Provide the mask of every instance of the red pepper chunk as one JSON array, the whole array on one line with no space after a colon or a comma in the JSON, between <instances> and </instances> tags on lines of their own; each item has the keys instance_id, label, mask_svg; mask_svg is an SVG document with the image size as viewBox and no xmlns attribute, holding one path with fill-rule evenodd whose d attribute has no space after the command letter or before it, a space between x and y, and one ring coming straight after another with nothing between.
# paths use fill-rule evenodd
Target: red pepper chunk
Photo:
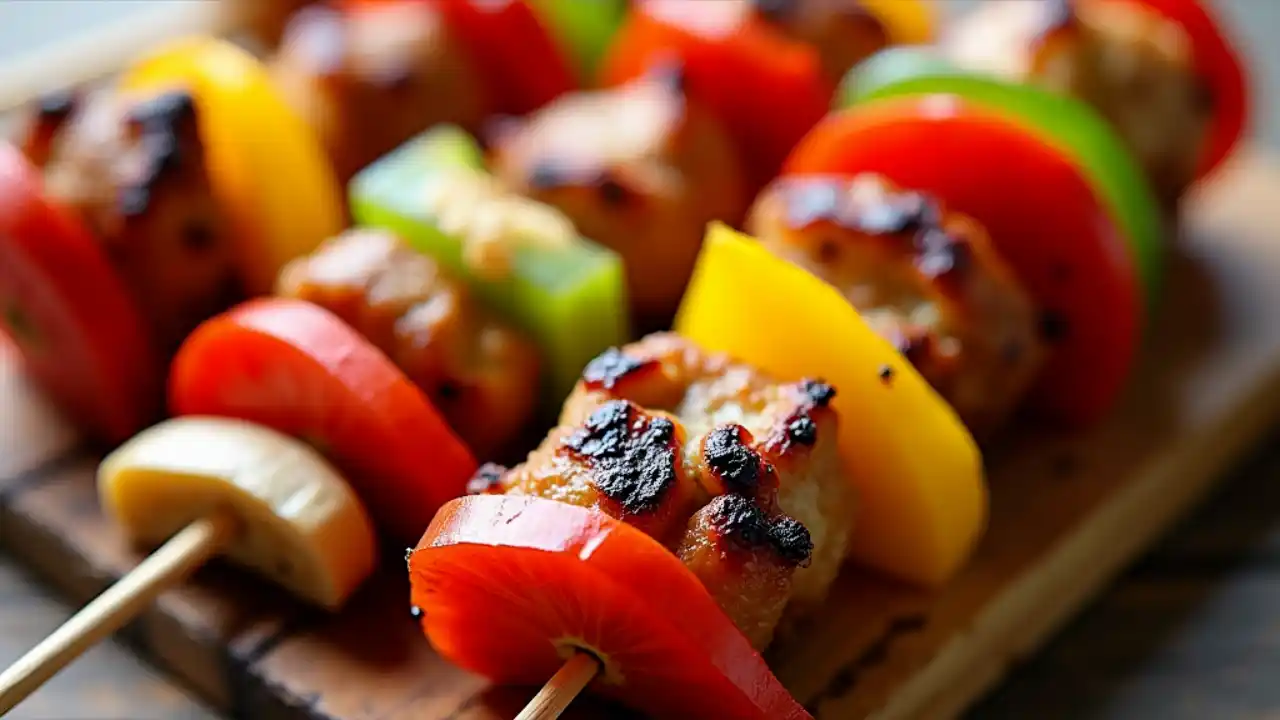
<instances>
[{"instance_id":1,"label":"red pepper chunk","mask_svg":"<svg viewBox=\"0 0 1280 720\"><path fill-rule=\"evenodd\" d=\"M124 440L158 417L162 408L163 386L159 360L142 315L100 245L76 216L53 204L44 194L40 174L14 146L0 142L0 331L9 336L34 380L86 433L111 445Z\"/></svg>"},{"instance_id":2,"label":"red pepper chunk","mask_svg":"<svg viewBox=\"0 0 1280 720\"><path fill-rule=\"evenodd\" d=\"M602 64L602 84L614 87L646 74L664 63L677 64L688 94L709 106L729 129L748 167L753 188L762 187L777 171L788 152L827 111L834 88L824 77L816 49L787 37L760 17L750 0L642 0L635 4Z\"/></svg>"},{"instance_id":3,"label":"red pepper chunk","mask_svg":"<svg viewBox=\"0 0 1280 720\"><path fill-rule=\"evenodd\" d=\"M584 649L603 662L592 688L654 717L722 718L728 720L791 720L811 717L779 683L764 661L691 572L669 550L639 530L594 510L531 496L478 495L455 500L442 508L409 558L412 603L421 611L423 630L437 651L459 666L503 684L538 685L547 681L573 652Z\"/></svg>"},{"instance_id":4,"label":"red pepper chunk","mask_svg":"<svg viewBox=\"0 0 1280 720\"><path fill-rule=\"evenodd\" d=\"M954 95L939 94L877 101L829 116L810 133L787 161L785 175L849 175L878 172L901 187L936 195L951 208L974 219L986 228L996 249L1009 264L1041 311L1041 329L1051 354L1028 402L1049 419L1077 427L1100 419L1113 405L1137 356L1143 312L1141 287L1123 235L1079 168L1065 155L1010 118Z\"/></svg>"},{"instance_id":5,"label":"red pepper chunk","mask_svg":"<svg viewBox=\"0 0 1280 720\"><path fill-rule=\"evenodd\" d=\"M408 543L419 537L441 504L464 493L466 483L477 467L474 459L423 394L387 357L329 311L304 301L268 298L247 302L199 326L181 347L170 370L170 406L174 415L210 415L246 419L311 442L344 472L382 531L399 542Z\"/></svg>"},{"instance_id":6,"label":"red pepper chunk","mask_svg":"<svg viewBox=\"0 0 1280 720\"><path fill-rule=\"evenodd\" d=\"M1249 109L1248 84L1239 55L1224 36L1219 22L1212 15L1204 0L1106 0L1113 2L1134 2L1160 14L1183 29L1190 41L1195 70L1207 82L1213 98L1214 116L1197 176L1203 177L1213 171L1226 159L1247 129Z\"/></svg>"}]
</instances>

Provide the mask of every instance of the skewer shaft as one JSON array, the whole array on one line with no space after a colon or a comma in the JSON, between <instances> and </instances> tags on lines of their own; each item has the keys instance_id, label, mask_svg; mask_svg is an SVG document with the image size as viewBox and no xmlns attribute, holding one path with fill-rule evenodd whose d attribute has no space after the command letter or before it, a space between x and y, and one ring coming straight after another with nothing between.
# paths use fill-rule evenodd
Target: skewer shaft
<instances>
[{"instance_id":1,"label":"skewer shaft","mask_svg":"<svg viewBox=\"0 0 1280 720\"><path fill-rule=\"evenodd\" d=\"M180 582L215 555L227 544L237 530L235 520L228 515L219 514L193 522L148 557L131 572L97 597L29 652L0 674L0 717L8 712L82 653L122 627L165 590Z\"/></svg>"},{"instance_id":2,"label":"skewer shaft","mask_svg":"<svg viewBox=\"0 0 1280 720\"><path fill-rule=\"evenodd\" d=\"M600 669L600 664L592 655L582 652L576 652L544 686L516 718L516 720L553 720L559 717L596 675Z\"/></svg>"}]
</instances>

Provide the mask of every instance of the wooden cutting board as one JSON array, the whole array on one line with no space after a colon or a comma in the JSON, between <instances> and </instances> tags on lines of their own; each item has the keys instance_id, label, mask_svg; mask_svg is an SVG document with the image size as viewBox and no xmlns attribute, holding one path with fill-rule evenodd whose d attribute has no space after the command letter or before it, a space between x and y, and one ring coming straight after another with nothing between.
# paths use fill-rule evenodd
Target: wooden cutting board
<instances>
[{"instance_id":1,"label":"wooden cutting board","mask_svg":"<svg viewBox=\"0 0 1280 720\"><path fill-rule=\"evenodd\" d=\"M1119 410L1106 422L1080 437L1055 437L1023 429L987 454L994 500L991 527L972 564L955 582L939 593L919 592L852 568L843 574L826 606L796 636L780 640L769 653L771 665L794 694L820 718L941 718L956 714L999 679L1203 496L1280 418L1280 213L1280 162L1247 149L1208 188L1188 202L1184 232L1171 259L1167 296L1150 334L1142 363ZM403 565L389 558L385 572L364 588L343 614L328 618L302 608L271 588L225 567L208 567L191 585L170 592L123 633L139 650L190 684L218 708L266 720L293 718L444 720L513 717L533 690L497 688L454 668L433 653L409 615ZM139 558L100 511L94 491L95 458L23 377L10 350L0 345L0 543L80 604L131 568ZM617 716L618 710L583 701L572 716Z\"/></svg>"}]
</instances>

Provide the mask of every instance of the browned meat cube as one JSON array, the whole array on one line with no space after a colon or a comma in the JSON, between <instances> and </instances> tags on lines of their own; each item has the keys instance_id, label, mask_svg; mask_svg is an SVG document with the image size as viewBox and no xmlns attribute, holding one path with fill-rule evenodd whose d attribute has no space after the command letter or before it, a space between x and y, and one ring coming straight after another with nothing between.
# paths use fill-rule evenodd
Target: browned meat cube
<instances>
[{"instance_id":1,"label":"browned meat cube","mask_svg":"<svg viewBox=\"0 0 1280 720\"><path fill-rule=\"evenodd\" d=\"M984 230L971 219L949 211L929 197L895 188L878 175L861 175L855 178L799 178L778 180L761 195L748 221L748 229L771 251L808 269L840 290L877 332L896 344L921 373L947 399L976 434L993 430L1014 408L1037 371L1044 353L1037 331L1036 312L1027 294L992 246Z\"/></svg>"},{"instance_id":2,"label":"browned meat cube","mask_svg":"<svg viewBox=\"0 0 1280 720\"><path fill-rule=\"evenodd\" d=\"M188 94L174 91L139 103L130 103L108 91L77 100L69 95L43 102L22 143L29 157L43 166L47 191L54 199L77 212L102 244L148 319L159 351L171 354L196 325L242 299L237 265L235 236L224 208L219 205L210 186L194 103Z\"/></svg>"},{"instance_id":3,"label":"browned meat cube","mask_svg":"<svg viewBox=\"0 0 1280 720\"><path fill-rule=\"evenodd\" d=\"M304 8L291 21L272 69L276 82L294 106L317 130L340 178L345 183L359 170L422 131L438 123L451 122L476 131L486 111L481 80L431 2L382 3L341 11L320 5Z\"/></svg>"},{"instance_id":4,"label":"browned meat cube","mask_svg":"<svg viewBox=\"0 0 1280 720\"><path fill-rule=\"evenodd\" d=\"M794 599L800 608L821 600L838 572L846 552L853 516L852 487L842 471L836 448L836 414L829 404L835 391L818 381L782 383L723 355L708 354L677 335L657 334L621 349L611 349L592 362L562 411L560 424L522 464L503 474L487 467L477 476L474 491L529 494L594 508L634 524L680 554L758 647L766 645L781 612Z\"/></svg>"},{"instance_id":5,"label":"browned meat cube","mask_svg":"<svg viewBox=\"0 0 1280 720\"><path fill-rule=\"evenodd\" d=\"M533 344L480 307L461 282L445 273L433 259L414 250L388 231L355 228L325 242L310 255L295 260L282 270L277 287L278 294L314 302L344 319L389 356L435 403L451 426L479 457L502 456L525 428L534 411L539 384L539 358Z\"/></svg>"},{"instance_id":6,"label":"browned meat cube","mask_svg":"<svg viewBox=\"0 0 1280 720\"><path fill-rule=\"evenodd\" d=\"M556 100L528 118L503 124L493 140L495 174L515 191L558 208L568 216L583 235L617 250L624 259L635 325L641 332L668 327L690 276L709 221L739 222L748 202L740 162L724 128L709 113L689 101L681 90L678 68L659 67L651 75L614 89L570 94Z\"/></svg>"}]
</instances>

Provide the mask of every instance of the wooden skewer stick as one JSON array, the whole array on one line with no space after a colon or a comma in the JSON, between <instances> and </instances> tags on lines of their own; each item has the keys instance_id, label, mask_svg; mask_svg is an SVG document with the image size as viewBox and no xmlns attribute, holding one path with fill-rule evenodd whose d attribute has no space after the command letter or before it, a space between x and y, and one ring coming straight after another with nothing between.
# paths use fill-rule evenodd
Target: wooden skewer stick
<instances>
[{"instance_id":1,"label":"wooden skewer stick","mask_svg":"<svg viewBox=\"0 0 1280 720\"><path fill-rule=\"evenodd\" d=\"M515 720L554 720L560 716L597 674L601 668L599 661L590 654L583 652L576 652L556 673L521 712Z\"/></svg>"},{"instance_id":2,"label":"wooden skewer stick","mask_svg":"<svg viewBox=\"0 0 1280 720\"><path fill-rule=\"evenodd\" d=\"M173 537L125 576L82 609L34 648L0 674L0 717L8 712L82 653L125 625L165 590L179 583L227 546L239 530L237 521L230 514L217 514L192 523Z\"/></svg>"}]
</instances>

